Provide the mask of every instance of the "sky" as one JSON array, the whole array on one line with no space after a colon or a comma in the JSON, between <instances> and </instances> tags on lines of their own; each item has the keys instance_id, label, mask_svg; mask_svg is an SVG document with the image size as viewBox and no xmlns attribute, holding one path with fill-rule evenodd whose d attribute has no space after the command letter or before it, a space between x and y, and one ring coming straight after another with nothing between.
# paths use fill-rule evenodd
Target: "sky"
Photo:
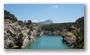
<instances>
[{"instance_id":1,"label":"sky","mask_svg":"<svg viewBox=\"0 0 90 55\"><path fill-rule=\"evenodd\" d=\"M15 15L18 19L19 20L25 21L26 20L32 20L34 22L39 22L43 21L48 20L48 19L53 21L55 23L72 22L74 22L79 18L83 16L84 16L84 4L4 4L4 10L6 10Z\"/></svg>"}]
</instances>

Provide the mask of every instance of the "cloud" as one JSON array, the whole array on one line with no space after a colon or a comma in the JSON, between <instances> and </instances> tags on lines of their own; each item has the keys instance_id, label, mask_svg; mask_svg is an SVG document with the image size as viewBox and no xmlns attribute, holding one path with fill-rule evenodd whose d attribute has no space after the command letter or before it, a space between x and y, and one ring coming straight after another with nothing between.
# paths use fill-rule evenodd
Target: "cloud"
<instances>
[{"instance_id":1,"label":"cloud","mask_svg":"<svg viewBox=\"0 0 90 55\"><path fill-rule=\"evenodd\" d=\"M40 20L40 22L43 21L45 20Z\"/></svg>"},{"instance_id":2,"label":"cloud","mask_svg":"<svg viewBox=\"0 0 90 55\"><path fill-rule=\"evenodd\" d=\"M55 5L51 7L55 8L59 8L58 7L57 5Z\"/></svg>"},{"instance_id":3,"label":"cloud","mask_svg":"<svg viewBox=\"0 0 90 55\"><path fill-rule=\"evenodd\" d=\"M40 22L37 20L32 20L32 22Z\"/></svg>"}]
</instances>

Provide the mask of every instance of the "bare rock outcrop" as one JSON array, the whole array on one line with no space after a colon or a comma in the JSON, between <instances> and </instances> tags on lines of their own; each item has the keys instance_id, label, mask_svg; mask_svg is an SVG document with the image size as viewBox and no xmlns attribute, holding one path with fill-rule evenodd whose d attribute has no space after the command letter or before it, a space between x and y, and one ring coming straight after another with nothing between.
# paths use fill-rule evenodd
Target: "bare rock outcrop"
<instances>
[{"instance_id":1,"label":"bare rock outcrop","mask_svg":"<svg viewBox=\"0 0 90 55\"><path fill-rule=\"evenodd\" d=\"M31 30L25 26L21 27L21 25L19 25L17 21L15 22L10 21L12 20L6 19L4 21L4 48L8 49L12 48L10 49L15 48L23 48L32 42L35 41L35 37L37 34L36 30L29 31ZM29 34L28 35L28 33L29 33Z\"/></svg>"}]
</instances>

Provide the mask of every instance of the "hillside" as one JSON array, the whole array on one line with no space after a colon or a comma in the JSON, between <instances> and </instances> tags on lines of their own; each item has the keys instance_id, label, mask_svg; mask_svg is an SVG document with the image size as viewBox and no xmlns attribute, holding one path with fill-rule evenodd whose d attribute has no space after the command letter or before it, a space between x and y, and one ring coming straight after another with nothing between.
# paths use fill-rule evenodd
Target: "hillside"
<instances>
[{"instance_id":1,"label":"hillside","mask_svg":"<svg viewBox=\"0 0 90 55\"><path fill-rule=\"evenodd\" d=\"M75 44L76 47L74 48L83 49L84 47L84 17L82 17L77 20L76 21L77 27L81 30L77 30L73 31L73 33L76 37L77 38Z\"/></svg>"},{"instance_id":2,"label":"hillside","mask_svg":"<svg viewBox=\"0 0 90 55\"><path fill-rule=\"evenodd\" d=\"M83 49L84 47L84 17L79 18L75 21L77 22L60 23L53 23L53 21L51 20L47 20L42 22L36 23L34 23L30 20L24 21L24 22L20 20L18 20L16 16L13 14L12 14L6 10L4 10L4 48L7 49L18 49L25 48L25 45L26 47L29 43L30 44L35 41L35 37L38 36L42 36L43 34L46 35L59 35L63 37L63 38L62 42L65 43L73 48L78 49Z\"/></svg>"},{"instance_id":3,"label":"hillside","mask_svg":"<svg viewBox=\"0 0 90 55\"><path fill-rule=\"evenodd\" d=\"M5 10L4 11L4 47L5 49L9 49L12 48L10 49L15 48L15 49L18 48L23 48L34 41L35 41L35 37L37 34L37 28L34 27L37 27L37 24L31 22L31 20L26 21L28 22L24 22L22 21L17 19L14 15L9 12Z\"/></svg>"},{"instance_id":4,"label":"hillside","mask_svg":"<svg viewBox=\"0 0 90 55\"><path fill-rule=\"evenodd\" d=\"M49 35L62 35L63 37L63 42L67 43L68 45L74 48L76 48L80 49L84 48L84 17L80 17L82 18L79 18L75 21L77 22L67 23L60 23L46 24L41 26L42 31L43 29L44 34Z\"/></svg>"}]
</instances>

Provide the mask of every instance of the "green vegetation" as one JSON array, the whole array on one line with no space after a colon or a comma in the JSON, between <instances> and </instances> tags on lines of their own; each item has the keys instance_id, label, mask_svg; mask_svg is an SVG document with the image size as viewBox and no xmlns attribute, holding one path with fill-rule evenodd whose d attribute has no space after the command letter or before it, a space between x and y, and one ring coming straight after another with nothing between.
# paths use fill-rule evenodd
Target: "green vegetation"
<instances>
[{"instance_id":1,"label":"green vegetation","mask_svg":"<svg viewBox=\"0 0 90 55\"><path fill-rule=\"evenodd\" d=\"M17 20L17 18L13 15L15 14L12 14L6 10L4 10L4 19L8 19L12 20L12 22L18 21Z\"/></svg>"},{"instance_id":2,"label":"green vegetation","mask_svg":"<svg viewBox=\"0 0 90 55\"><path fill-rule=\"evenodd\" d=\"M73 31L73 32L76 37L77 38L75 43L73 44L75 44L75 48L79 49L83 49L84 47L84 38L83 33L77 30Z\"/></svg>"},{"instance_id":3,"label":"green vegetation","mask_svg":"<svg viewBox=\"0 0 90 55\"><path fill-rule=\"evenodd\" d=\"M29 25L33 23L31 22L33 21L29 20L28 21L26 24Z\"/></svg>"},{"instance_id":4,"label":"green vegetation","mask_svg":"<svg viewBox=\"0 0 90 55\"><path fill-rule=\"evenodd\" d=\"M10 33L10 39L8 39L14 42L8 43L10 45L5 45L5 48L17 48L21 49L23 44L23 40L25 39L24 33L23 35L22 31L29 29L29 32L26 32L28 37L28 35L31 35L31 31L33 31L33 24L31 20L27 20L27 23L26 21L24 22L20 20L19 20L12 14L6 10L4 10L4 18L6 22L8 22L8 24L11 24L6 26L7 29L8 27L7 26L10 26L11 28L7 30L11 30L8 32L5 30L7 33ZM9 41L7 40L8 36L6 33L5 35L4 38L5 36L4 40L6 40ZM9 22L7 21L11 21ZM7 44L6 42L5 44ZM6 23L5 22L5 24L6 24ZM13 25L12 26L12 24L13 24ZM12 31L12 32L11 33L11 31Z\"/></svg>"},{"instance_id":5,"label":"green vegetation","mask_svg":"<svg viewBox=\"0 0 90 55\"><path fill-rule=\"evenodd\" d=\"M23 39L24 35L22 33L20 34L19 35L19 36L17 40L17 44L16 42L17 46L19 46L20 49L23 43Z\"/></svg>"},{"instance_id":6,"label":"green vegetation","mask_svg":"<svg viewBox=\"0 0 90 55\"><path fill-rule=\"evenodd\" d=\"M9 11L5 10L4 11L4 19L9 19L13 22L19 21L18 22L18 23L21 27L26 26L28 28L30 28L30 26L32 23L32 21L31 20L27 20L27 23L26 21L24 22L20 20L17 19L14 15L15 14L11 14Z\"/></svg>"},{"instance_id":7,"label":"green vegetation","mask_svg":"<svg viewBox=\"0 0 90 55\"><path fill-rule=\"evenodd\" d=\"M67 29L71 27L71 25L72 25L76 24L74 22L72 23L58 23L50 24L46 24L41 26L41 29L45 31L54 31L58 30L62 31L63 29Z\"/></svg>"},{"instance_id":8,"label":"green vegetation","mask_svg":"<svg viewBox=\"0 0 90 55\"><path fill-rule=\"evenodd\" d=\"M83 49L84 48L84 17L82 17L76 20L76 22L71 22L71 23L52 23L52 24L45 24L40 26L40 28L38 29L38 33L40 33L41 31L46 31L47 34L51 34L52 35L52 33L51 32L53 32L56 33L54 35L56 34L58 35L57 33L61 33L63 31L63 29L66 29L66 30L71 32L72 31L72 33L76 36L76 42L74 44L76 49ZM29 20L27 22L25 21L24 23L23 21L20 20L17 20L17 18L12 14L6 10L4 10L4 19L10 19L12 21L13 24L15 22L17 21L19 26L20 25L22 27L26 26L29 29L30 29L29 32L26 34L31 35L31 31L33 31L33 28L34 27L33 24L31 20ZM17 33L20 33L19 35L18 38L16 38L16 45L19 46L20 49L23 43L23 38L24 38L24 36L23 33L21 33L22 30L15 28L11 26L14 29L14 31L16 31ZM72 31L73 30L71 27L71 26L73 26L73 25L76 26L77 28L80 28L80 30L76 29L74 31ZM9 48L13 47L13 44L11 42L9 46ZM7 39L7 37L5 36L5 39ZM58 31L60 31L58 32ZM55 32L54 31L55 31Z\"/></svg>"},{"instance_id":9,"label":"green vegetation","mask_svg":"<svg viewBox=\"0 0 90 55\"><path fill-rule=\"evenodd\" d=\"M21 27L25 26L25 23L23 21L19 20L18 19L18 23Z\"/></svg>"},{"instance_id":10,"label":"green vegetation","mask_svg":"<svg viewBox=\"0 0 90 55\"><path fill-rule=\"evenodd\" d=\"M80 31L83 35L84 37L84 17L82 17L77 20L76 21L78 27L80 27Z\"/></svg>"},{"instance_id":11,"label":"green vegetation","mask_svg":"<svg viewBox=\"0 0 90 55\"><path fill-rule=\"evenodd\" d=\"M26 22L25 20L26 27L28 28L32 28L31 24L32 26L32 22L33 21L29 20Z\"/></svg>"},{"instance_id":12,"label":"green vegetation","mask_svg":"<svg viewBox=\"0 0 90 55\"><path fill-rule=\"evenodd\" d=\"M74 44L76 49L83 49L84 47L84 17L82 17L78 19L77 18L76 22L68 23L60 23L48 24L42 25L41 28L43 31L48 31L47 34L52 33L54 31L58 31L62 32L63 29L68 29L66 30L71 32L71 30L76 37L76 42ZM74 28L72 28L70 27L74 25L77 29ZM80 27L80 30L77 30L79 29ZM74 31L73 32L73 30L74 30ZM54 35L55 35L55 34L54 33Z\"/></svg>"},{"instance_id":13,"label":"green vegetation","mask_svg":"<svg viewBox=\"0 0 90 55\"><path fill-rule=\"evenodd\" d=\"M12 43L10 43L8 47L9 48L11 48L15 45Z\"/></svg>"},{"instance_id":14,"label":"green vegetation","mask_svg":"<svg viewBox=\"0 0 90 55\"><path fill-rule=\"evenodd\" d=\"M79 49L83 49L84 47L84 17L79 18L76 22L77 24L77 25L80 29L81 30L77 30L73 31L73 32L77 39L76 40L75 44L75 48Z\"/></svg>"}]
</instances>

